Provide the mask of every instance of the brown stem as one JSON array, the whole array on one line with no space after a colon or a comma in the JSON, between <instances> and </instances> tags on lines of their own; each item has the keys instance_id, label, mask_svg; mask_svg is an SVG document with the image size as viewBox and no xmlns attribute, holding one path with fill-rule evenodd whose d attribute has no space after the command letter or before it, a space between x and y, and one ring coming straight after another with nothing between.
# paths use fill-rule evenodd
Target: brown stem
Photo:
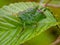
<instances>
[{"instance_id":1,"label":"brown stem","mask_svg":"<svg viewBox=\"0 0 60 45\"><path fill-rule=\"evenodd\" d=\"M60 5L58 4L47 4L47 6L53 7L60 8Z\"/></svg>"},{"instance_id":2,"label":"brown stem","mask_svg":"<svg viewBox=\"0 0 60 45\"><path fill-rule=\"evenodd\" d=\"M51 44L52 45L58 45L60 42L60 36Z\"/></svg>"},{"instance_id":3,"label":"brown stem","mask_svg":"<svg viewBox=\"0 0 60 45\"><path fill-rule=\"evenodd\" d=\"M45 7L53 0L48 0L44 5Z\"/></svg>"},{"instance_id":4,"label":"brown stem","mask_svg":"<svg viewBox=\"0 0 60 45\"><path fill-rule=\"evenodd\" d=\"M51 7L60 8L60 4L48 4L53 0L49 0L44 4L42 4L44 8L45 7L47 6Z\"/></svg>"}]
</instances>

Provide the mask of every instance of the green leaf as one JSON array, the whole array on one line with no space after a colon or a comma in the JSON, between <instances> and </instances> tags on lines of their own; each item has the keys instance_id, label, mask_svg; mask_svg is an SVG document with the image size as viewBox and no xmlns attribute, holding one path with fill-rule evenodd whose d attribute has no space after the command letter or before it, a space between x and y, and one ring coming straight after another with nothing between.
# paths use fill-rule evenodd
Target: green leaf
<instances>
[{"instance_id":1,"label":"green leaf","mask_svg":"<svg viewBox=\"0 0 60 45\"><path fill-rule=\"evenodd\" d=\"M43 16L43 15L46 16L46 18L42 17L43 19L39 20L37 24L37 27L36 24L31 25L31 24L28 23L30 25L25 25L24 23L21 24L22 20L20 20L19 16L22 16L23 17L25 14L22 16L22 14L19 14L19 12L24 12L24 10L30 9L30 8L33 8L35 10L34 7L37 7L38 4L34 2L26 2L24 3L25 2L15 3L15 4L11 4L9 6L4 6L0 9L0 31L1 33L0 33L0 45L20 45L21 43L24 43L24 42L29 40L34 37L42 33L43 31L47 30L49 28L56 25L56 21L55 19L50 11L50 10L47 9L47 8L44 8L42 7L42 9L41 9L43 11L44 14L41 15L41 16ZM32 14L32 12L29 10L30 11L30 13L27 12L26 16L27 15L31 13ZM41 6L39 6L39 8L36 11L41 8ZM34 14L39 12L34 12ZM27 18L28 16L24 17ZM41 13L39 13L40 15ZM39 15L37 15L38 17ZM34 18L31 16L32 18ZM30 23L30 20L29 20ZM36 17L34 19L36 18ZM39 19L40 19L41 17ZM25 20L26 21L26 19ZM19 15L18 15L19 14ZM38 19L38 18L37 18ZM27 20L28 21L28 20ZM24 21L23 22L24 22Z\"/></svg>"}]
</instances>

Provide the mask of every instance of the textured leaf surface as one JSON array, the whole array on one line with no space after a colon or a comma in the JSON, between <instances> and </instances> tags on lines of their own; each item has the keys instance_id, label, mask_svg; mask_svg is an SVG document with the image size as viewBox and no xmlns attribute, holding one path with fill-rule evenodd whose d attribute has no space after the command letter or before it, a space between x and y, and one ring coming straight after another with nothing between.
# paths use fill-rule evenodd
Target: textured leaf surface
<instances>
[{"instance_id":1,"label":"textured leaf surface","mask_svg":"<svg viewBox=\"0 0 60 45\"><path fill-rule=\"evenodd\" d=\"M51 12L46 8L43 8L42 11L43 11L45 16L47 17L42 20L38 21L37 27L36 24L31 26L30 25L26 26L25 27L24 29L21 25L21 21L19 17L18 19L18 14L19 12L23 12L23 11L28 9L32 7L32 8L37 6L38 4L34 2L27 2L23 3L25 2L19 2L21 3L10 4L9 6L5 6L0 9L0 45L21 45L19 44L23 43L28 40L38 35L42 32L46 30L52 26L55 26L56 21L53 16ZM40 7L39 6L39 8L40 8ZM31 13L32 13L32 12L31 11ZM28 14L29 14L29 13L28 12ZM23 22L23 24L24 24L24 23Z\"/></svg>"}]
</instances>

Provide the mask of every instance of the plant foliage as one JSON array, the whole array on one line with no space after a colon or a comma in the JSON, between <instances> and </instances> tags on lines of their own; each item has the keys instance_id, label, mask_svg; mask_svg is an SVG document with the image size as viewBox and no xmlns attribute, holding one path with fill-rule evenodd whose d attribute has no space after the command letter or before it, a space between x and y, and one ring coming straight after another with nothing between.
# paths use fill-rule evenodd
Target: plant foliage
<instances>
[{"instance_id":1,"label":"plant foliage","mask_svg":"<svg viewBox=\"0 0 60 45\"><path fill-rule=\"evenodd\" d=\"M40 6L38 6L40 5L34 2L22 2L18 3L11 4L8 6L4 6L1 8L0 9L0 45L19 45L25 42L26 41L27 41L36 36L40 34L44 31L51 27L56 25L56 21L55 18L54 18L52 13L51 13L49 9L44 7L44 8ZM40 12L40 8L41 10L43 12ZM36 7L37 7L37 8L36 9Z\"/></svg>"}]
</instances>

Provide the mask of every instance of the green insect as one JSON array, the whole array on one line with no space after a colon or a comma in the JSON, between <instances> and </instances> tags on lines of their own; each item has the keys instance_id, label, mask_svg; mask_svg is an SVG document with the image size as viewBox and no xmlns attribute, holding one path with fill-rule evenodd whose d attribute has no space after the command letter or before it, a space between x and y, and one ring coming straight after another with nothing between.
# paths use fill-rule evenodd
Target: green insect
<instances>
[{"instance_id":1,"label":"green insect","mask_svg":"<svg viewBox=\"0 0 60 45\"><path fill-rule=\"evenodd\" d=\"M27 25L35 24L39 22L41 20L47 17L45 15L40 9L37 9L40 7L36 6L38 7L30 8L21 12L19 12L19 17L23 24L24 23Z\"/></svg>"}]
</instances>

